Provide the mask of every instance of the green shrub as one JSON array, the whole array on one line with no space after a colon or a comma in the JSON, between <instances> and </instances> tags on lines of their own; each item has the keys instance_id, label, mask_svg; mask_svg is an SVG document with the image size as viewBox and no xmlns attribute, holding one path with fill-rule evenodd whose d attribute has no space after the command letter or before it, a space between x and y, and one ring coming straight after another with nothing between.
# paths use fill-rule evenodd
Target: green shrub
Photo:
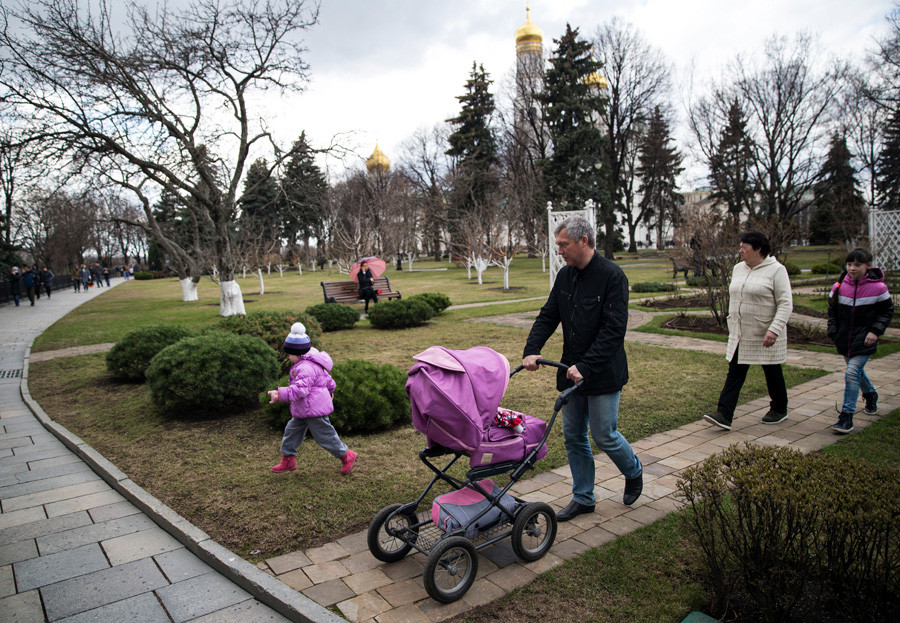
<instances>
[{"instance_id":1,"label":"green shrub","mask_svg":"<svg viewBox=\"0 0 900 623\"><path fill-rule=\"evenodd\" d=\"M329 418L337 430L343 433L376 432L395 425L411 421L410 403L405 391L406 371L390 364L380 365L361 360L350 360L335 365L331 373L337 385L334 398L335 411ZM260 403L278 426L284 426L290 418L289 403L269 404L269 394L265 390L258 395ZM289 379L286 375L276 384L281 387L288 385Z\"/></svg>"},{"instance_id":2,"label":"green shrub","mask_svg":"<svg viewBox=\"0 0 900 623\"><path fill-rule=\"evenodd\" d=\"M701 275L699 276L692 276L687 278L686 284L691 287L695 287L704 288L709 286L712 282L710 277L705 275Z\"/></svg>"},{"instance_id":3,"label":"green shrub","mask_svg":"<svg viewBox=\"0 0 900 623\"><path fill-rule=\"evenodd\" d=\"M648 282L642 283L635 283L631 285L631 291L638 293L665 292L675 291L676 288L675 284L668 283Z\"/></svg>"},{"instance_id":4,"label":"green shrub","mask_svg":"<svg viewBox=\"0 0 900 623\"><path fill-rule=\"evenodd\" d=\"M352 329L355 324L360 319L360 315L358 311L352 307L336 303L324 303L315 305L306 308L306 314L315 318L324 332L335 331L345 329Z\"/></svg>"},{"instance_id":5,"label":"green shrub","mask_svg":"<svg viewBox=\"0 0 900 623\"><path fill-rule=\"evenodd\" d=\"M431 306L435 314L436 315L441 313L451 305L451 300L444 294L433 292L428 292L410 296L407 300L418 299L423 300Z\"/></svg>"},{"instance_id":6,"label":"green shrub","mask_svg":"<svg viewBox=\"0 0 900 623\"><path fill-rule=\"evenodd\" d=\"M380 329L398 329L423 325L434 316L434 309L423 300L410 297L411 298L377 304L369 309L368 318L374 327Z\"/></svg>"},{"instance_id":7,"label":"green shrub","mask_svg":"<svg viewBox=\"0 0 900 623\"><path fill-rule=\"evenodd\" d=\"M839 275L843 269L843 265L833 261L830 263L825 263L814 265L810 271L814 274L820 274Z\"/></svg>"},{"instance_id":8,"label":"green shrub","mask_svg":"<svg viewBox=\"0 0 900 623\"><path fill-rule=\"evenodd\" d=\"M796 276L802 273L800 266L794 263L790 262L783 262L789 276Z\"/></svg>"},{"instance_id":9,"label":"green shrub","mask_svg":"<svg viewBox=\"0 0 900 623\"><path fill-rule=\"evenodd\" d=\"M152 272L148 271L142 271L134 273L133 278L137 280L152 280L154 277Z\"/></svg>"},{"instance_id":10,"label":"green shrub","mask_svg":"<svg viewBox=\"0 0 900 623\"><path fill-rule=\"evenodd\" d=\"M742 620L788 621L800 602L807 620L825 620L834 612L844 613L846 620L887 620L900 597L900 480L896 470L868 465L862 462L819 455L804 455L795 449L734 445L694 467L685 470L677 488L690 506L684 518L705 559L703 573L714 594L713 614L722 614L726 607L737 607ZM808 595L819 595L819 599L807 600Z\"/></svg>"},{"instance_id":11,"label":"green shrub","mask_svg":"<svg viewBox=\"0 0 900 623\"><path fill-rule=\"evenodd\" d=\"M153 359L145 374L153 403L183 416L190 416L195 410L207 413L224 413L255 404L259 391L270 387L281 371L276 353L260 338L221 332L181 340L158 353Z\"/></svg>"},{"instance_id":12,"label":"green shrub","mask_svg":"<svg viewBox=\"0 0 900 623\"><path fill-rule=\"evenodd\" d=\"M106 367L115 377L131 381L144 381L146 370L154 356L165 348L185 338L196 335L190 330L181 326L171 325L150 325L133 330L124 335L112 348L106 355Z\"/></svg>"},{"instance_id":13,"label":"green shrub","mask_svg":"<svg viewBox=\"0 0 900 623\"><path fill-rule=\"evenodd\" d=\"M289 369L291 364L282 349L284 340L290 332L291 325L296 322L303 323L312 346L321 349L321 341L322 329L317 320L309 314L286 311L260 311L242 315L236 315L222 318L217 325L219 329L241 335L259 337L276 351L283 371Z\"/></svg>"}]
</instances>

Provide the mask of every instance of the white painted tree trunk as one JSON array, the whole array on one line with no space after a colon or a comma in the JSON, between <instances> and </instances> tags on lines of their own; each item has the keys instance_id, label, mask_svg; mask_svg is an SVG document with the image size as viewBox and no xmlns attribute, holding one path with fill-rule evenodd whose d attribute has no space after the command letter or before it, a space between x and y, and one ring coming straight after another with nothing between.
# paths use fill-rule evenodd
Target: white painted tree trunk
<instances>
[{"instance_id":1,"label":"white painted tree trunk","mask_svg":"<svg viewBox=\"0 0 900 623\"><path fill-rule=\"evenodd\" d=\"M218 271L216 267L214 265L213 268L213 278L216 279L218 278Z\"/></svg>"},{"instance_id":2,"label":"white painted tree trunk","mask_svg":"<svg viewBox=\"0 0 900 623\"><path fill-rule=\"evenodd\" d=\"M497 266L503 271L504 281L504 289L507 290L509 289L509 270L512 262L512 258L507 257L503 257L502 259L495 261L491 262L491 265Z\"/></svg>"},{"instance_id":3,"label":"white painted tree trunk","mask_svg":"<svg viewBox=\"0 0 900 623\"><path fill-rule=\"evenodd\" d=\"M258 271L258 275L260 283L259 294L262 295L264 294L264 281L261 268L259 268Z\"/></svg>"},{"instance_id":4,"label":"white painted tree trunk","mask_svg":"<svg viewBox=\"0 0 900 623\"><path fill-rule=\"evenodd\" d=\"M481 257L475 258L475 268L477 275L477 283L482 286L483 282L482 275L489 265L489 261L485 258Z\"/></svg>"},{"instance_id":5,"label":"white painted tree trunk","mask_svg":"<svg viewBox=\"0 0 900 623\"><path fill-rule=\"evenodd\" d=\"M246 314L240 287L236 281L223 281L220 285L220 316L244 315Z\"/></svg>"},{"instance_id":6,"label":"white painted tree trunk","mask_svg":"<svg viewBox=\"0 0 900 623\"><path fill-rule=\"evenodd\" d=\"M197 285L191 278L179 279L182 292L182 301L187 302L198 301Z\"/></svg>"},{"instance_id":7,"label":"white painted tree trunk","mask_svg":"<svg viewBox=\"0 0 900 623\"><path fill-rule=\"evenodd\" d=\"M277 270L278 268L280 278L283 278L283 266L284 265L280 264L277 266Z\"/></svg>"},{"instance_id":8,"label":"white painted tree trunk","mask_svg":"<svg viewBox=\"0 0 900 623\"><path fill-rule=\"evenodd\" d=\"M546 272L546 254L542 253L541 255L542 269L542 273Z\"/></svg>"},{"instance_id":9,"label":"white painted tree trunk","mask_svg":"<svg viewBox=\"0 0 900 623\"><path fill-rule=\"evenodd\" d=\"M247 270L246 267L243 267L242 272L242 278L246 279L246 274Z\"/></svg>"},{"instance_id":10,"label":"white painted tree trunk","mask_svg":"<svg viewBox=\"0 0 900 623\"><path fill-rule=\"evenodd\" d=\"M301 277L303 274L303 269L302 262L298 261L298 273ZM315 272L315 263L313 263L312 267L313 272Z\"/></svg>"},{"instance_id":11,"label":"white painted tree trunk","mask_svg":"<svg viewBox=\"0 0 900 623\"><path fill-rule=\"evenodd\" d=\"M271 274L271 263L267 263L267 274Z\"/></svg>"},{"instance_id":12,"label":"white painted tree trunk","mask_svg":"<svg viewBox=\"0 0 900 623\"><path fill-rule=\"evenodd\" d=\"M413 266L413 262L416 258L415 254L409 252L408 257L408 266L409 266L408 270L412 270Z\"/></svg>"}]
</instances>

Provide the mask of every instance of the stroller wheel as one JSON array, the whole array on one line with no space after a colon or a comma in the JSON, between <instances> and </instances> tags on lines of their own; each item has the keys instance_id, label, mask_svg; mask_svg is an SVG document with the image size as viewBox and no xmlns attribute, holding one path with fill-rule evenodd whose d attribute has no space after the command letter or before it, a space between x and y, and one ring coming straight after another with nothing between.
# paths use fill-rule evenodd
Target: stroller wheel
<instances>
[{"instance_id":1,"label":"stroller wheel","mask_svg":"<svg viewBox=\"0 0 900 623\"><path fill-rule=\"evenodd\" d=\"M404 505L394 504L384 508L373 518L368 530L367 541L370 552L379 560L386 562L395 562L400 560L408 554L418 535L418 528L414 527L417 522L415 515L397 514L391 517L393 513Z\"/></svg>"},{"instance_id":2,"label":"stroller wheel","mask_svg":"<svg viewBox=\"0 0 900 623\"><path fill-rule=\"evenodd\" d=\"M428 593L434 600L446 603L450 603L457 600L463 596L471 586L475 579L477 573L478 563L477 555L474 545L464 537L454 536L440 541L431 551L425 565L424 572L424 584Z\"/></svg>"},{"instance_id":3,"label":"stroller wheel","mask_svg":"<svg viewBox=\"0 0 900 623\"><path fill-rule=\"evenodd\" d=\"M519 558L525 561L535 561L544 556L553 544L557 530L557 522L555 512L548 504L540 502L526 504L516 516L511 537L512 546L515 553Z\"/></svg>"}]
</instances>

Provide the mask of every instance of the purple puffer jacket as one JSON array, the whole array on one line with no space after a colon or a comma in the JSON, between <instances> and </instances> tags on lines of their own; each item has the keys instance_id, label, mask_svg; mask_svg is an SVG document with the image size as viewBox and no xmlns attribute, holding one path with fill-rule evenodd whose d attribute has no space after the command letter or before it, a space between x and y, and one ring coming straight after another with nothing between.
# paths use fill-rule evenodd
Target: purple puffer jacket
<instances>
[{"instance_id":1,"label":"purple puffer jacket","mask_svg":"<svg viewBox=\"0 0 900 623\"><path fill-rule=\"evenodd\" d=\"M278 387L278 394L279 402L290 401L290 412L292 417L299 418L317 417L330 415L334 411L332 395L336 387L336 383L329 374L333 366L333 361L327 353L311 348L297 363L293 365L289 373L290 383L289 387Z\"/></svg>"}]
</instances>

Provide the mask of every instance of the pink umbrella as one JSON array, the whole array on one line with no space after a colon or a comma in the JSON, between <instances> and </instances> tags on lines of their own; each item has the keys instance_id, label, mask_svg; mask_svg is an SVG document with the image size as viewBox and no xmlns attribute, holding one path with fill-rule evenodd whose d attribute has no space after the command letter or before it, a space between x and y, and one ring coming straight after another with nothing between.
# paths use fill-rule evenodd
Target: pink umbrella
<instances>
[{"instance_id":1,"label":"pink umbrella","mask_svg":"<svg viewBox=\"0 0 900 623\"><path fill-rule=\"evenodd\" d=\"M351 267L349 273L350 278L358 282L358 275L362 262L367 262L369 270L371 271L373 279L382 275L386 269L386 263L382 260L374 256L362 258Z\"/></svg>"}]
</instances>

